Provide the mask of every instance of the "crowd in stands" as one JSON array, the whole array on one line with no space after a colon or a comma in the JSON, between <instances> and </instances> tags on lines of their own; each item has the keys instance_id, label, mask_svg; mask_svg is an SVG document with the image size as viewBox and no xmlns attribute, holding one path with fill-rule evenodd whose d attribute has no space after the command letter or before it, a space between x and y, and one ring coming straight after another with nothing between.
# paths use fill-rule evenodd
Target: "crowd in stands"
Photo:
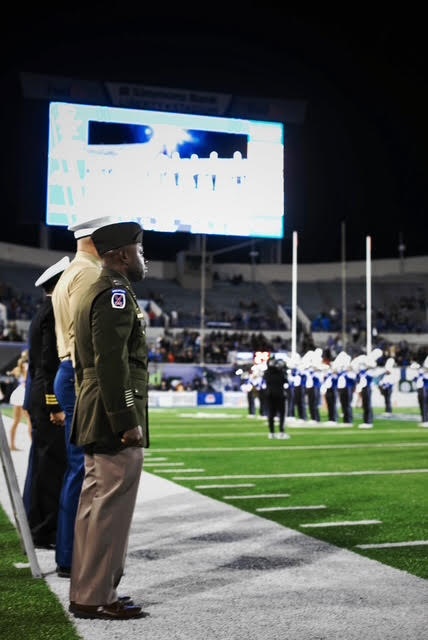
<instances>
[{"instance_id":1,"label":"crowd in stands","mask_svg":"<svg viewBox=\"0 0 428 640\"><path fill-rule=\"evenodd\" d=\"M426 312L428 305L423 288L418 288L415 293L408 296L401 296L386 309L372 308L372 326L379 333L422 333L428 331ZM341 331L342 319L342 311L334 307L328 311L323 310L313 319L311 325L312 331L334 332ZM349 311L348 324L348 330L357 340L360 333L366 329L366 306L364 302L358 300Z\"/></svg>"},{"instance_id":2,"label":"crowd in stands","mask_svg":"<svg viewBox=\"0 0 428 640\"><path fill-rule=\"evenodd\" d=\"M234 355L238 352L254 352L258 351L279 352L286 352L291 350L291 341L277 337L269 339L261 332L256 333L244 332L211 331L206 333L204 337L204 363L209 364L228 364L233 362ZM150 348L149 357L150 362L179 363L195 363L200 362L201 343L200 332L185 329L179 332L172 332L165 330L163 336L156 339ZM373 340L373 346L381 349L384 355L382 359L394 358L396 365L401 367L408 366L413 362L422 362L428 354L428 345L413 347L404 339L394 344L384 337L380 336ZM329 336L326 345L318 345L313 334L303 333L300 337L298 347L299 353L305 353L309 350L319 347L323 348L323 356L326 362L332 361L344 348L340 334ZM364 352L364 346L348 344L346 348L347 352L354 357Z\"/></svg>"},{"instance_id":3,"label":"crowd in stands","mask_svg":"<svg viewBox=\"0 0 428 640\"><path fill-rule=\"evenodd\" d=\"M290 342L279 337L270 340L261 332L256 333L217 331L205 332L204 339L204 362L212 364L225 364L230 363L230 354L237 352L276 351L282 351L290 348ZM149 360L153 362L160 362L195 363L200 361L201 345L200 331L185 329L174 333L166 329L162 337L157 338L151 346L149 353Z\"/></svg>"},{"instance_id":4,"label":"crowd in stands","mask_svg":"<svg viewBox=\"0 0 428 640\"><path fill-rule=\"evenodd\" d=\"M254 300L239 298L239 282L236 282L236 290L238 312L231 312L227 309L211 308L208 303L205 317L207 330L204 335L204 362L215 364L227 364L235 351L283 351L291 349L290 341L277 337L270 341L264 333L270 330L280 331L286 328L268 306ZM342 345L341 326L342 316L340 308L334 307L328 311L322 311L312 322L310 333L300 329L299 352L305 352L318 346L324 347L327 359L333 359L343 348L353 356L362 352L365 343L366 311L364 302L355 302L350 311L347 330L350 344ZM406 364L423 356L424 350L412 350L405 340L393 345L383 337L385 332L406 333L416 333L426 331L428 327L412 322L411 317L426 315L426 302L423 289L407 296L401 296L387 312L373 310L373 346L379 346L387 355L395 358L396 362ZM162 317L153 317L149 320L152 326L164 326L163 336L151 345L150 360L154 362L196 363L201 359L200 315L196 313L191 317L184 317L180 311L175 311L173 323L165 326ZM24 341L25 337L18 328L17 321L31 319L41 301L37 296L15 291L13 287L3 282L0 285L0 340L17 342ZM160 307L167 304L161 293L153 289L150 293L151 299ZM319 331L330 334L326 344L317 344L316 336Z\"/></svg>"}]
</instances>

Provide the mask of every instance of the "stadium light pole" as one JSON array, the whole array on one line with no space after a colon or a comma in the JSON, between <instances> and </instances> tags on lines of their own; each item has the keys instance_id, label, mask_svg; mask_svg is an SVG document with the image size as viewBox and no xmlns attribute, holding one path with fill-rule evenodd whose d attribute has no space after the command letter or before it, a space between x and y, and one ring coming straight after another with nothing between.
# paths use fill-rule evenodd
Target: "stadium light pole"
<instances>
[{"instance_id":1,"label":"stadium light pole","mask_svg":"<svg viewBox=\"0 0 428 640\"><path fill-rule=\"evenodd\" d=\"M201 284L200 307L200 364L203 365L204 363L204 351L205 317L205 305L206 283L206 235L202 233L201 252Z\"/></svg>"},{"instance_id":2,"label":"stadium light pole","mask_svg":"<svg viewBox=\"0 0 428 640\"><path fill-rule=\"evenodd\" d=\"M297 232L293 231L292 237L293 243L292 270L292 318L291 341L291 353L294 357L297 353L297 251L298 239Z\"/></svg>"},{"instance_id":3,"label":"stadium light pole","mask_svg":"<svg viewBox=\"0 0 428 640\"><path fill-rule=\"evenodd\" d=\"M342 277L342 300L341 304L342 308L342 346L343 350L346 350L347 334L347 315L346 284L346 226L343 220L341 227L341 255Z\"/></svg>"},{"instance_id":4,"label":"stadium light pole","mask_svg":"<svg viewBox=\"0 0 428 640\"><path fill-rule=\"evenodd\" d=\"M371 286L371 237L367 235L366 240L366 352L368 356L372 350L372 316L371 309L372 305Z\"/></svg>"}]
</instances>

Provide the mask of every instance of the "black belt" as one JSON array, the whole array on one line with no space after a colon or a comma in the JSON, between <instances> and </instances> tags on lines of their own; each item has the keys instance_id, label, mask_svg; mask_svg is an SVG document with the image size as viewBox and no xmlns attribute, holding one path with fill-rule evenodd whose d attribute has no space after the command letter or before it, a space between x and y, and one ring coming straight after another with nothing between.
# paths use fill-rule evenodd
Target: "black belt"
<instances>
[{"instance_id":1,"label":"black belt","mask_svg":"<svg viewBox=\"0 0 428 640\"><path fill-rule=\"evenodd\" d=\"M83 379L92 379L97 377L95 367L88 367L83 369ZM134 373L134 374L137 378L141 378L141 374L136 373L139 369L141 372L141 367L135 366L137 365L130 364L130 368ZM143 372L145 377L146 371L144 368Z\"/></svg>"}]
</instances>

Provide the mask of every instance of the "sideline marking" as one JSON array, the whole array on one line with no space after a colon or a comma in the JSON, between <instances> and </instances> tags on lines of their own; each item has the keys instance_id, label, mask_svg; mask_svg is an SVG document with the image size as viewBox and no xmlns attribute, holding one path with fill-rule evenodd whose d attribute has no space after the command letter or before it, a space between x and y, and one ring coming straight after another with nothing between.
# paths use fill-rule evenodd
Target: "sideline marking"
<instances>
[{"instance_id":1,"label":"sideline marking","mask_svg":"<svg viewBox=\"0 0 428 640\"><path fill-rule=\"evenodd\" d=\"M185 462L160 462L152 460L149 460L151 461L145 463L144 467L151 466L166 466L170 467L177 466L183 466Z\"/></svg>"},{"instance_id":2,"label":"sideline marking","mask_svg":"<svg viewBox=\"0 0 428 640\"><path fill-rule=\"evenodd\" d=\"M428 540L421 540L419 541L413 541L403 542L389 543L367 544L363 544L355 545L355 547L362 549L366 549L389 548L397 547L418 546L428 546Z\"/></svg>"},{"instance_id":3,"label":"sideline marking","mask_svg":"<svg viewBox=\"0 0 428 640\"><path fill-rule=\"evenodd\" d=\"M201 412L197 412L195 413L179 413L177 417L184 418L198 418L196 419L205 418L218 418L222 419L225 418L238 419L241 417L236 414L221 413Z\"/></svg>"},{"instance_id":4,"label":"sideline marking","mask_svg":"<svg viewBox=\"0 0 428 640\"><path fill-rule=\"evenodd\" d=\"M325 450L348 449L364 449L379 448L428 447L428 441L416 442L390 443L374 443L326 445L294 445L287 441L287 447L282 448L276 445L271 445L252 447L209 447L209 449L200 447L172 448L157 448L156 451L165 453L172 452L187 452L224 451L262 451L273 450L277 451L310 450ZM219 437L228 434L212 434L206 437ZM192 436L197 435L198 437L203 434L192 434ZM188 436L183 434L183 437L190 437ZM175 438L172 434L170 438Z\"/></svg>"},{"instance_id":5,"label":"sideline marking","mask_svg":"<svg viewBox=\"0 0 428 640\"><path fill-rule=\"evenodd\" d=\"M181 469L179 470L183 473L189 473L204 472L205 470L206 469L198 468L193 469L189 468L191 469ZM178 470L176 469L154 469L154 472L165 473L174 473ZM200 479L204 479L203 475Z\"/></svg>"},{"instance_id":6,"label":"sideline marking","mask_svg":"<svg viewBox=\"0 0 428 640\"><path fill-rule=\"evenodd\" d=\"M269 498L290 497L290 493L279 493L277 494L263 494L241 495L235 495L223 496L223 499L237 499L235 500L244 499L248 499Z\"/></svg>"},{"instance_id":7,"label":"sideline marking","mask_svg":"<svg viewBox=\"0 0 428 640\"><path fill-rule=\"evenodd\" d=\"M309 524L302 524L298 526L305 528L320 528L324 527L345 526L365 525L376 524L380 524L383 522L379 520L363 520L359 521L349 521L329 522Z\"/></svg>"},{"instance_id":8,"label":"sideline marking","mask_svg":"<svg viewBox=\"0 0 428 640\"><path fill-rule=\"evenodd\" d=\"M309 505L305 506L300 506L278 507L257 508L256 512L264 512L281 511L302 510L306 510L325 509L327 505ZM300 525L303 526L305 525Z\"/></svg>"},{"instance_id":9,"label":"sideline marking","mask_svg":"<svg viewBox=\"0 0 428 640\"><path fill-rule=\"evenodd\" d=\"M395 475L421 473L427 473L428 469L405 469L401 470L393 470L377 471L373 470L361 471L339 472L330 472L283 474L237 475L207 476L202 476L193 478L197 480L230 480L235 478L237 479L280 478L318 477L349 476L383 475ZM187 478L176 476L173 480L182 480Z\"/></svg>"},{"instance_id":10,"label":"sideline marking","mask_svg":"<svg viewBox=\"0 0 428 640\"><path fill-rule=\"evenodd\" d=\"M240 484L222 484L200 485L195 485L195 489L219 488L248 488L253 487L256 485L253 483L244 483Z\"/></svg>"}]
</instances>

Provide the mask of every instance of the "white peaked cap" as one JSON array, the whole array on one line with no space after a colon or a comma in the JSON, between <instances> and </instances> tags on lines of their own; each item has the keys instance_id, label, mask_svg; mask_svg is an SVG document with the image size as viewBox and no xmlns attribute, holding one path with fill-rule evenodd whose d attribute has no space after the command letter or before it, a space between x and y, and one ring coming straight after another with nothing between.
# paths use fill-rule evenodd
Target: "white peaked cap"
<instances>
[{"instance_id":1,"label":"white peaked cap","mask_svg":"<svg viewBox=\"0 0 428 640\"><path fill-rule=\"evenodd\" d=\"M36 281L35 284L36 287L43 285L54 277L60 274L67 268L70 263L70 259L67 255L60 260L45 270L39 277Z\"/></svg>"},{"instance_id":2,"label":"white peaked cap","mask_svg":"<svg viewBox=\"0 0 428 640\"><path fill-rule=\"evenodd\" d=\"M105 216L89 219L82 219L78 222L68 227L68 230L73 232L75 239L90 236L95 230L113 223L120 221L120 219L115 219L110 216Z\"/></svg>"},{"instance_id":3,"label":"white peaked cap","mask_svg":"<svg viewBox=\"0 0 428 640\"><path fill-rule=\"evenodd\" d=\"M427 356L424 361L422 366L427 369L428 369L428 356Z\"/></svg>"}]
</instances>

